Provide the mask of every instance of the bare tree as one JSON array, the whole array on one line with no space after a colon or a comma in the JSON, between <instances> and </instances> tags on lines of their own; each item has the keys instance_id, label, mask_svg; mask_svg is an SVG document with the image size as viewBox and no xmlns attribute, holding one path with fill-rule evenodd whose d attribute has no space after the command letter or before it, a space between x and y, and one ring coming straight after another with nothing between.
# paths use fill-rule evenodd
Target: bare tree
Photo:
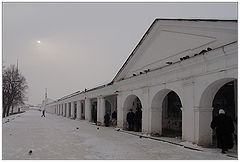
<instances>
[{"instance_id":1,"label":"bare tree","mask_svg":"<svg viewBox=\"0 0 240 162\"><path fill-rule=\"evenodd\" d=\"M19 104L23 104L26 99L25 94L26 96L26 91L28 87L25 77L21 74L19 72L18 68L14 65L9 65L11 66L3 70L3 84L2 88L3 100L3 113L2 117L8 116L9 114L10 108L15 106Z\"/></svg>"}]
</instances>

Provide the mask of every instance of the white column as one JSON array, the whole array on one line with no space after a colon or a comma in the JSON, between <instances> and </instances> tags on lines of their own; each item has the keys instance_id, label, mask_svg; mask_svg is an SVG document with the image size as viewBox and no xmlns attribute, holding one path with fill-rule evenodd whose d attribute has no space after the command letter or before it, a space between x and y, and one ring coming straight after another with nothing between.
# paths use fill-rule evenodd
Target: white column
<instances>
[{"instance_id":1,"label":"white column","mask_svg":"<svg viewBox=\"0 0 240 162\"><path fill-rule=\"evenodd\" d=\"M97 97L97 123L101 122L100 121L101 116L100 115L100 104L101 100L100 102L100 97Z\"/></svg>"},{"instance_id":2,"label":"white column","mask_svg":"<svg viewBox=\"0 0 240 162\"><path fill-rule=\"evenodd\" d=\"M67 115L67 105L68 104L64 103L64 117L68 116Z\"/></svg>"},{"instance_id":3,"label":"white column","mask_svg":"<svg viewBox=\"0 0 240 162\"><path fill-rule=\"evenodd\" d=\"M79 101L81 100L77 101L77 119L81 119L81 112L82 114L81 109L81 101Z\"/></svg>"},{"instance_id":4,"label":"white column","mask_svg":"<svg viewBox=\"0 0 240 162\"><path fill-rule=\"evenodd\" d=\"M195 120L195 142L199 145L209 147L207 146L211 146L212 142L212 131L210 127L210 126L212 119L212 112L213 108L212 107L208 108L202 108L196 107L194 108L195 116L194 114Z\"/></svg>"},{"instance_id":5,"label":"white column","mask_svg":"<svg viewBox=\"0 0 240 162\"><path fill-rule=\"evenodd\" d=\"M197 142L193 140L196 138L195 137L195 129L194 106L194 85L192 84L184 84L182 97L182 133L182 140L185 140L191 142Z\"/></svg>"},{"instance_id":6,"label":"white column","mask_svg":"<svg viewBox=\"0 0 240 162\"><path fill-rule=\"evenodd\" d=\"M67 102L67 108L66 106L67 110L66 113L66 117L70 117L69 112L70 114L69 109L69 105L70 107L69 102Z\"/></svg>"},{"instance_id":7,"label":"white column","mask_svg":"<svg viewBox=\"0 0 240 162\"><path fill-rule=\"evenodd\" d=\"M86 98L85 101L85 120L91 121L91 103L89 98Z\"/></svg>"},{"instance_id":8,"label":"white column","mask_svg":"<svg viewBox=\"0 0 240 162\"><path fill-rule=\"evenodd\" d=\"M152 132L150 130L150 105L148 104L149 102L149 90L148 88L144 88L142 89L143 99L141 100L142 108L142 132L144 133L148 133Z\"/></svg>"},{"instance_id":9,"label":"white column","mask_svg":"<svg viewBox=\"0 0 240 162\"><path fill-rule=\"evenodd\" d=\"M74 102L75 101L71 102L71 118L74 118Z\"/></svg>"},{"instance_id":10,"label":"white column","mask_svg":"<svg viewBox=\"0 0 240 162\"><path fill-rule=\"evenodd\" d=\"M104 125L104 121L105 109L105 99L102 97L98 97L97 100L97 121L98 121L100 125Z\"/></svg>"},{"instance_id":11,"label":"white column","mask_svg":"<svg viewBox=\"0 0 240 162\"><path fill-rule=\"evenodd\" d=\"M60 104L58 104L58 115L60 115Z\"/></svg>"},{"instance_id":12,"label":"white column","mask_svg":"<svg viewBox=\"0 0 240 162\"><path fill-rule=\"evenodd\" d=\"M123 128L124 126L124 122L123 115L124 117L123 112L123 107L122 96L123 95L119 94L117 96L117 125L119 128Z\"/></svg>"}]
</instances>

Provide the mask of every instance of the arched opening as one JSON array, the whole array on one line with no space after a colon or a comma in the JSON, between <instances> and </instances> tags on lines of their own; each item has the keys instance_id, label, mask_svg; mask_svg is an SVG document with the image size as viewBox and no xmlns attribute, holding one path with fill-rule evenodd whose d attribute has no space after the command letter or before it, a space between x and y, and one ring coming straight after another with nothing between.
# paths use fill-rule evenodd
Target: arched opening
<instances>
[{"instance_id":1,"label":"arched opening","mask_svg":"<svg viewBox=\"0 0 240 162\"><path fill-rule=\"evenodd\" d=\"M175 137L181 137L182 135L182 114L181 110L182 106L179 96L173 91L170 91L166 96L164 99L162 105L163 103L162 122L163 126L162 127L162 136Z\"/></svg>"},{"instance_id":2,"label":"arched opening","mask_svg":"<svg viewBox=\"0 0 240 162\"><path fill-rule=\"evenodd\" d=\"M85 101L83 101L79 104L81 104L81 119L83 119L84 121L85 117Z\"/></svg>"},{"instance_id":3,"label":"arched opening","mask_svg":"<svg viewBox=\"0 0 240 162\"><path fill-rule=\"evenodd\" d=\"M91 116L92 122L97 123L97 101L93 101L92 103L91 110Z\"/></svg>"},{"instance_id":4,"label":"arched opening","mask_svg":"<svg viewBox=\"0 0 240 162\"><path fill-rule=\"evenodd\" d=\"M117 95L109 95L111 96L106 96L105 99L105 115L107 112L110 116L110 126L116 126L117 124Z\"/></svg>"},{"instance_id":5,"label":"arched opening","mask_svg":"<svg viewBox=\"0 0 240 162\"><path fill-rule=\"evenodd\" d=\"M68 117L71 117L71 103L68 103L69 107L69 110Z\"/></svg>"},{"instance_id":6,"label":"arched opening","mask_svg":"<svg viewBox=\"0 0 240 162\"><path fill-rule=\"evenodd\" d=\"M67 103L65 103L64 112L64 116L67 116Z\"/></svg>"},{"instance_id":7,"label":"arched opening","mask_svg":"<svg viewBox=\"0 0 240 162\"><path fill-rule=\"evenodd\" d=\"M139 98L135 95L131 95L127 97L124 103L123 113L124 125L124 129L130 128L129 127L129 125L127 121L127 114L128 114L130 109L132 109L133 114L134 112L133 123L133 130L137 132L141 132L142 130L142 104Z\"/></svg>"},{"instance_id":8,"label":"arched opening","mask_svg":"<svg viewBox=\"0 0 240 162\"><path fill-rule=\"evenodd\" d=\"M212 117L213 119L218 115L219 111L219 109L223 109L228 117L229 115L233 121L235 129L234 136L237 137L237 80L233 80L235 81L231 81L225 84L219 89L214 97L212 104L213 109L212 113ZM212 146L215 147L217 142L216 134L215 130L213 131L212 132ZM237 148L237 144L233 147L236 149Z\"/></svg>"},{"instance_id":9,"label":"arched opening","mask_svg":"<svg viewBox=\"0 0 240 162\"><path fill-rule=\"evenodd\" d=\"M197 136L198 134L197 142L199 145L206 146L210 146L214 147L216 145L215 134L215 133L210 127L211 122L214 117L214 116L218 114L218 110L222 108L226 111L226 114L230 114L236 118L237 116L237 80L233 78L223 78L213 82L207 86L201 95L199 107L198 117L199 117L198 131ZM235 128L237 128L237 123L235 119ZM237 134L237 129L235 129L235 134Z\"/></svg>"},{"instance_id":10,"label":"arched opening","mask_svg":"<svg viewBox=\"0 0 240 162\"><path fill-rule=\"evenodd\" d=\"M74 119L78 118L77 117L77 104L78 103L74 102Z\"/></svg>"},{"instance_id":11,"label":"arched opening","mask_svg":"<svg viewBox=\"0 0 240 162\"><path fill-rule=\"evenodd\" d=\"M110 102L106 100L105 103L105 113L109 113L107 114L111 115L111 106Z\"/></svg>"},{"instance_id":12,"label":"arched opening","mask_svg":"<svg viewBox=\"0 0 240 162\"><path fill-rule=\"evenodd\" d=\"M181 137L182 135L182 110L181 112L182 105L181 101L177 93L169 89L165 89L160 91L154 96L154 97L152 101L151 110L151 135L154 136L158 136L177 137Z\"/></svg>"}]
</instances>

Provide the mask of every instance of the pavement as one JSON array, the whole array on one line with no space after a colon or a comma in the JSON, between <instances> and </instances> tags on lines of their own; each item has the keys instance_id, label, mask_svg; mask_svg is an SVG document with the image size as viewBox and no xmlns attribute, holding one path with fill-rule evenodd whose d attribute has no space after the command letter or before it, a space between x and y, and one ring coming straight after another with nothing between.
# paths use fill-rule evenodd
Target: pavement
<instances>
[{"instance_id":1,"label":"pavement","mask_svg":"<svg viewBox=\"0 0 240 162\"><path fill-rule=\"evenodd\" d=\"M30 110L24 113L7 117L2 120L2 160L70 160L72 159L77 160L130 160L215 160L219 159L224 160L237 160L237 156L232 150L227 154L221 154L219 149L213 148L204 148L187 142L183 142L178 139L159 137L152 137L136 132L123 131L112 127L100 127L83 120L73 120L68 118L47 113L45 118L41 117L41 112L36 110Z\"/></svg>"}]
</instances>

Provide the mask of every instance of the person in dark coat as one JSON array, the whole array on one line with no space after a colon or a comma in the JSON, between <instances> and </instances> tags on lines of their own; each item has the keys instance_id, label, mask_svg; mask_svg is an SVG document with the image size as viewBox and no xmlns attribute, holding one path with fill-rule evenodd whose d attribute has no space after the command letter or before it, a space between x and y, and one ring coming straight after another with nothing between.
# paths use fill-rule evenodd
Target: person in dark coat
<instances>
[{"instance_id":1,"label":"person in dark coat","mask_svg":"<svg viewBox=\"0 0 240 162\"><path fill-rule=\"evenodd\" d=\"M142 112L140 108L137 108L137 111L135 113L134 119L135 131L138 132L141 130L141 126L142 116Z\"/></svg>"},{"instance_id":2,"label":"person in dark coat","mask_svg":"<svg viewBox=\"0 0 240 162\"><path fill-rule=\"evenodd\" d=\"M221 149L222 149L222 153L224 153L233 147L233 138L234 126L231 118L225 115L225 113L223 109L220 109L219 111L219 115L215 117L211 123L211 128L214 129L216 128L217 142L217 147Z\"/></svg>"},{"instance_id":3,"label":"person in dark coat","mask_svg":"<svg viewBox=\"0 0 240 162\"><path fill-rule=\"evenodd\" d=\"M131 108L127 114L128 130L131 131L133 131L134 125L134 118L135 114L131 111L133 110Z\"/></svg>"},{"instance_id":4,"label":"person in dark coat","mask_svg":"<svg viewBox=\"0 0 240 162\"><path fill-rule=\"evenodd\" d=\"M115 110L114 111L112 114L112 119L117 119L117 114Z\"/></svg>"},{"instance_id":5,"label":"person in dark coat","mask_svg":"<svg viewBox=\"0 0 240 162\"><path fill-rule=\"evenodd\" d=\"M109 125L110 117L109 113L106 113L104 117L104 123L107 128Z\"/></svg>"},{"instance_id":6,"label":"person in dark coat","mask_svg":"<svg viewBox=\"0 0 240 162\"><path fill-rule=\"evenodd\" d=\"M42 116L40 117L45 117L45 110L42 111Z\"/></svg>"},{"instance_id":7,"label":"person in dark coat","mask_svg":"<svg viewBox=\"0 0 240 162\"><path fill-rule=\"evenodd\" d=\"M115 126L117 121L117 114L115 110L114 111L112 114L112 122L113 126Z\"/></svg>"}]
</instances>

